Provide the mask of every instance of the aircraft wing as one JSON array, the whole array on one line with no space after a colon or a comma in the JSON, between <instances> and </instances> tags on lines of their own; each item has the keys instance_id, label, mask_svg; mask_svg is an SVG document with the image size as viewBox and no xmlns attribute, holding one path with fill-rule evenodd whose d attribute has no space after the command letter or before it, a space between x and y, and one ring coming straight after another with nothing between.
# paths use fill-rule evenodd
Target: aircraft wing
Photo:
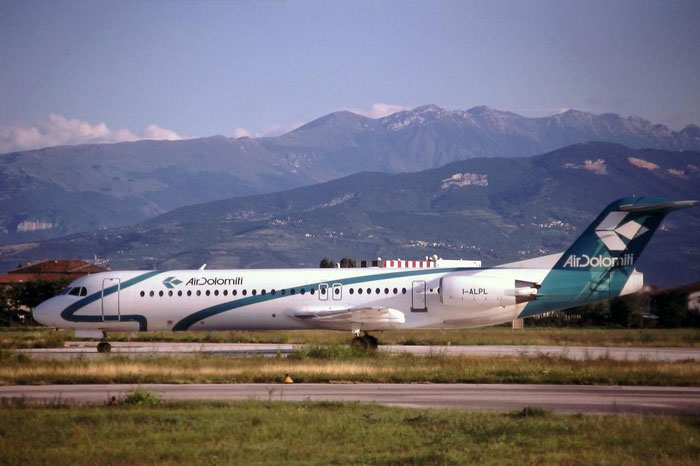
<instances>
[{"instance_id":1,"label":"aircraft wing","mask_svg":"<svg viewBox=\"0 0 700 466\"><path fill-rule=\"evenodd\" d=\"M298 318L313 321L322 324L380 324L384 325L389 324L401 324L405 323L405 316L403 312L395 309L384 307L360 307L356 308L313 310L296 311L293 315Z\"/></svg>"}]
</instances>

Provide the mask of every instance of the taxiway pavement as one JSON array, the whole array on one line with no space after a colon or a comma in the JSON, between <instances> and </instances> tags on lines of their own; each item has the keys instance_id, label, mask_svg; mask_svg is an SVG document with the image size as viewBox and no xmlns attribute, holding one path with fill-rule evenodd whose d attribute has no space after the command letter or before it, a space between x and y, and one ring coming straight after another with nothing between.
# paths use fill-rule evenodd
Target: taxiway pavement
<instances>
[{"instance_id":1,"label":"taxiway pavement","mask_svg":"<svg viewBox=\"0 0 700 466\"><path fill-rule=\"evenodd\" d=\"M437 354L492 357L497 356L528 356L545 355L558 356L579 360L605 357L617 360L680 361L687 360L700 360L700 348L684 347L644 347L544 346L476 345L472 346L458 345L429 346L421 345L380 345L378 350L393 353L409 353L419 355ZM112 354L136 357L157 354L163 355L212 354L243 357L257 355L267 356L286 355L303 345L279 344L198 343L164 342L112 342ZM60 359L79 357L97 358L106 356L96 352L96 342L68 342L63 348L24 349L19 351L37 357Z\"/></svg>"},{"instance_id":2,"label":"taxiway pavement","mask_svg":"<svg viewBox=\"0 0 700 466\"><path fill-rule=\"evenodd\" d=\"M87 385L0 386L0 398L22 398L27 401L47 403L54 402L104 404L113 398L120 399L138 387L156 394L164 400L221 400L326 401L365 402L407 407L507 411L530 407L538 407L561 413L676 414L700 414L700 387L581 386L571 385L451 384L140 384Z\"/></svg>"}]
</instances>

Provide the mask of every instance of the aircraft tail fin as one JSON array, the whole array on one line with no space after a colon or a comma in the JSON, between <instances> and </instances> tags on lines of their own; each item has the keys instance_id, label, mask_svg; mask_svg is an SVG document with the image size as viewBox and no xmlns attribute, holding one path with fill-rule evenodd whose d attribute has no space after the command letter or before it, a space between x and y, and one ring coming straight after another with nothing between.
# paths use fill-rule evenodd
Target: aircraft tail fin
<instances>
[{"instance_id":1,"label":"aircraft tail fin","mask_svg":"<svg viewBox=\"0 0 700 466\"><path fill-rule=\"evenodd\" d=\"M659 226L667 214L675 210L693 206L698 201L670 201L658 198L639 197L619 199L608 205L568 249L554 266L555 269L596 269L603 270L612 268L633 267L654 232Z\"/></svg>"},{"instance_id":2,"label":"aircraft tail fin","mask_svg":"<svg viewBox=\"0 0 700 466\"><path fill-rule=\"evenodd\" d=\"M643 276L633 268L654 233L668 213L680 209L694 206L698 201L676 201L647 197L631 197L611 202L558 259L541 284L536 300L529 302L519 316L525 317L556 309L562 309L611 298L635 292L643 287Z\"/></svg>"}]
</instances>

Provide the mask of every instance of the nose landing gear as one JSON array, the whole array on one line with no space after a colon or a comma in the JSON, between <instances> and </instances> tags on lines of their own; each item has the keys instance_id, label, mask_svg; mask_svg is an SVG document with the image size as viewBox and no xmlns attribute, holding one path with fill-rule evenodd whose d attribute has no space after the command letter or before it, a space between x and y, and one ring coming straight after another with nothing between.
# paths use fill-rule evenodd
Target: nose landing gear
<instances>
[{"instance_id":1,"label":"nose landing gear","mask_svg":"<svg viewBox=\"0 0 700 466\"><path fill-rule=\"evenodd\" d=\"M376 350L378 345L378 339L366 332L364 332L364 335L360 336L358 331L350 344L355 348L367 350Z\"/></svg>"}]
</instances>

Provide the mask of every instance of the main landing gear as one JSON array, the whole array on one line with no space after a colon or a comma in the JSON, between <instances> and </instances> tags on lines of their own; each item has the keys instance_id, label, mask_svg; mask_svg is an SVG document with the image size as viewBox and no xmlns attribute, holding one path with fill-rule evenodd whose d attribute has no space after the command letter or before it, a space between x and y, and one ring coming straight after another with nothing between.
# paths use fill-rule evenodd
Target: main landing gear
<instances>
[{"instance_id":1,"label":"main landing gear","mask_svg":"<svg viewBox=\"0 0 700 466\"><path fill-rule=\"evenodd\" d=\"M103 332L102 341L98 342L97 349L98 353L107 353L111 352L111 347L110 343L106 340L107 336L106 332Z\"/></svg>"},{"instance_id":2,"label":"main landing gear","mask_svg":"<svg viewBox=\"0 0 700 466\"><path fill-rule=\"evenodd\" d=\"M98 353L109 353L111 350L111 346L109 342L105 341L102 341L98 343L97 348Z\"/></svg>"},{"instance_id":3,"label":"main landing gear","mask_svg":"<svg viewBox=\"0 0 700 466\"><path fill-rule=\"evenodd\" d=\"M350 344L355 348L369 350L376 350L378 345L378 340L376 337L372 336L366 332L364 332L364 335L360 336L358 331Z\"/></svg>"}]
</instances>

